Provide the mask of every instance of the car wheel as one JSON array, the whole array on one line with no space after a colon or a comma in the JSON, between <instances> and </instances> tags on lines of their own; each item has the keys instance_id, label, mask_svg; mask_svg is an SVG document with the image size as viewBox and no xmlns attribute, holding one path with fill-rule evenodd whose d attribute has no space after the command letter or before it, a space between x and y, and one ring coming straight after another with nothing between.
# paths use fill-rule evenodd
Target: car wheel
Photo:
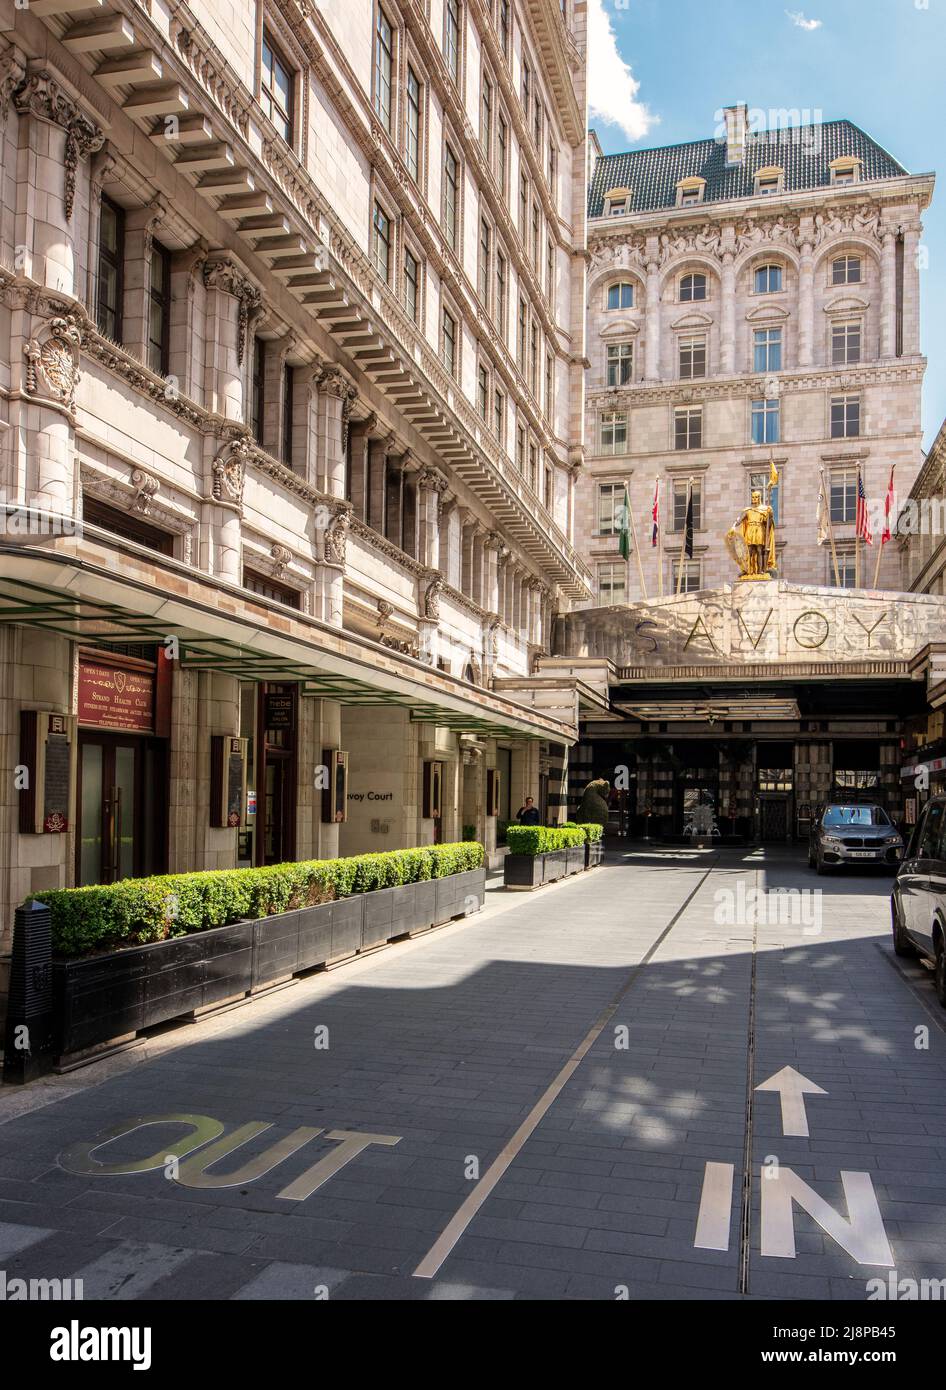
<instances>
[{"instance_id":1,"label":"car wheel","mask_svg":"<svg viewBox=\"0 0 946 1390\"><path fill-rule=\"evenodd\" d=\"M899 957L906 957L914 955L915 951L907 935L904 927L900 919L899 909L893 904L892 911L893 945L895 954Z\"/></svg>"},{"instance_id":2,"label":"car wheel","mask_svg":"<svg viewBox=\"0 0 946 1390\"><path fill-rule=\"evenodd\" d=\"M937 941L935 951L934 984L935 990L940 1003L946 1008L946 947L941 933Z\"/></svg>"},{"instance_id":3,"label":"car wheel","mask_svg":"<svg viewBox=\"0 0 946 1390\"><path fill-rule=\"evenodd\" d=\"M828 872L828 866L823 861L820 855L816 858L816 871L819 876L825 876Z\"/></svg>"}]
</instances>

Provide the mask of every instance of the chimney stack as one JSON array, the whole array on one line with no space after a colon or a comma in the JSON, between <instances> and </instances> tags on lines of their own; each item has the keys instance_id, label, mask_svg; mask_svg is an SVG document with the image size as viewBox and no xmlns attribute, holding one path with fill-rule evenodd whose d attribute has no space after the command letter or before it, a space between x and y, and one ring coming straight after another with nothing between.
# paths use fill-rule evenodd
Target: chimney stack
<instances>
[{"instance_id":1,"label":"chimney stack","mask_svg":"<svg viewBox=\"0 0 946 1390\"><path fill-rule=\"evenodd\" d=\"M743 103L724 109L724 114L726 133L726 162L728 167L742 165L744 158L746 140L748 128L748 106Z\"/></svg>"}]
</instances>

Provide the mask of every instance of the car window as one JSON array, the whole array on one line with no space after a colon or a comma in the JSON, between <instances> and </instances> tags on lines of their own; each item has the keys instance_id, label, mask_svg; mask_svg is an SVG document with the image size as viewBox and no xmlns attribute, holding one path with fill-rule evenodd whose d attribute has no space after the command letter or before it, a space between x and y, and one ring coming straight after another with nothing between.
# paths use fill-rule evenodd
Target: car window
<instances>
[{"instance_id":1,"label":"car window","mask_svg":"<svg viewBox=\"0 0 946 1390\"><path fill-rule=\"evenodd\" d=\"M927 809L926 817L922 829L919 853L922 858L937 859L942 858L942 847L944 816L944 803L933 803Z\"/></svg>"},{"instance_id":2,"label":"car window","mask_svg":"<svg viewBox=\"0 0 946 1390\"><path fill-rule=\"evenodd\" d=\"M835 805L826 808L822 824L828 827L873 826L890 824L889 818L882 807L865 805Z\"/></svg>"}]
</instances>

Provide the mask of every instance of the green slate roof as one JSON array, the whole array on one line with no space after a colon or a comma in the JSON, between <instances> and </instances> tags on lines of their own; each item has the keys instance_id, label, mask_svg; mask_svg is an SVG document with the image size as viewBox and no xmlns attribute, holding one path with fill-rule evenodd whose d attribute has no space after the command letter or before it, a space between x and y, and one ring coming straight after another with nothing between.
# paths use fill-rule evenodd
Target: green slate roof
<instances>
[{"instance_id":1,"label":"green slate roof","mask_svg":"<svg viewBox=\"0 0 946 1390\"><path fill-rule=\"evenodd\" d=\"M784 168L784 190L789 193L831 186L831 162L844 155L860 158L862 181L876 181L905 175L908 171L858 127L846 119L775 132L771 141L764 134L747 138L743 163L734 167L726 166L726 143L712 138L666 147L602 156L596 160L588 194L588 217L604 215L604 194L613 187L630 187L633 191L632 212L654 211L676 206L676 184L683 178L699 176L705 179L704 204L754 196L754 176L758 170L772 164Z\"/></svg>"}]
</instances>

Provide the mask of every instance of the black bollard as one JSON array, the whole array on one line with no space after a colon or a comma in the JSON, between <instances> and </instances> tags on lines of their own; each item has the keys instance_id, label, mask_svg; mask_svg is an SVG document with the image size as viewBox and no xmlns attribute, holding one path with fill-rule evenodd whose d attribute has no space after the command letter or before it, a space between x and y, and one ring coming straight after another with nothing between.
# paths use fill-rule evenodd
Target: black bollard
<instances>
[{"instance_id":1,"label":"black bollard","mask_svg":"<svg viewBox=\"0 0 946 1390\"><path fill-rule=\"evenodd\" d=\"M23 1084L51 1071L55 1063L55 1038L51 952L51 909L42 903L33 901L15 910L13 942L7 1008L3 1078L5 1084Z\"/></svg>"}]
</instances>

